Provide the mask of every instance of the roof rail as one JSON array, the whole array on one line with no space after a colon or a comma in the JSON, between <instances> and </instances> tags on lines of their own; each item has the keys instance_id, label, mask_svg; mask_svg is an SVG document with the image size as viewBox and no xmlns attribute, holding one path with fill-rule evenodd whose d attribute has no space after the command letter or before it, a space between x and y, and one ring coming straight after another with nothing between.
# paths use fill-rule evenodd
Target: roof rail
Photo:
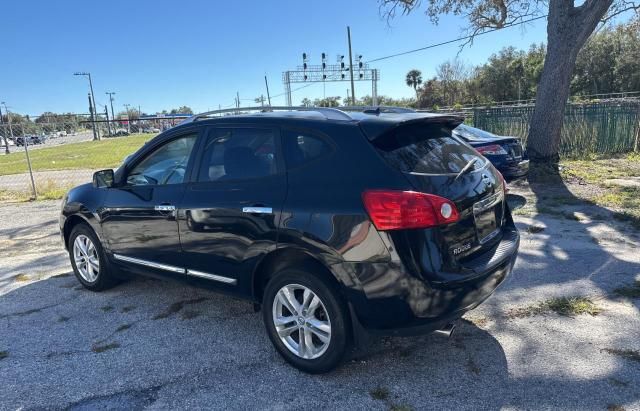
<instances>
[{"instance_id":1,"label":"roof rail","mask_svg":"<svg viewBox=\"0 0 640 411\"><path fill-rule=\"evenodd\" d=\"M335 108L317 107L280 106L258 106L256 107L246 107L223 109L205 112L196 114L184 120L181 124L194 122L211 116L229 114L244 114L248 112L259 112L290 111L302 111L317 112L323 115L326 119L335 120L353 120L351 116L343 111Z\"/></svg>"},{"instance_id":2,"label":"roof rail","mask_svg":"<svg viewBox=\"0 0 640 411\"><path fill-rule=\"evenodd\" d=\"M417 112L413 109L404 107L392 106L345 106L337 108L340 110L345 111L354 111L374 114L385 113L412 113Z\"/></svg>"}]
</instances>

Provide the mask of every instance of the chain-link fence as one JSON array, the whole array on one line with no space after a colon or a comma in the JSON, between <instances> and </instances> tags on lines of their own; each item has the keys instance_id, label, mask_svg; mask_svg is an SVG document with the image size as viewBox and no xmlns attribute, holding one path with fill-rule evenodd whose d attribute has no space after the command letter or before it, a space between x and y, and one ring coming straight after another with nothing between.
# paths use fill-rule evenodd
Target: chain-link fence
<instances>
[{"instance_id":1,"label":"chain-link fence","mask_svg":"<svg viewBox=\"0 0 640 411\"><path fill-rule=\"evenodd\" d=\"M560 156L573 158L584 157L593 154L609 154L624 153L638 150L640 127L640 99L629 99L583 104L568 104L566 108L560 148ZM526 144L530 119L535 108L531 105L506 107L478 108L473 109L473 122L474 126L500 135L521 137Z\"/></svg>"},{"instance_id":2,"label":"chain-link fence","mask_svg":"<svg viewBox=\"0 0 640 411\"><path fill-rule=\"evenodd\" d=\"M151 116L131 120L123 119L108 122L99 118L95 123L95 131L89 116L83 114L23 116L10 113L2 116L0 124L0 200L20 200L33 198L36 194L38 198L59 198L71 187L91 180L93 172L100 169L117 167L125 157L135 151L147 141L160 132L173 126L182 120L184 116L171 117Z\"/></svg>"}]
</instances>

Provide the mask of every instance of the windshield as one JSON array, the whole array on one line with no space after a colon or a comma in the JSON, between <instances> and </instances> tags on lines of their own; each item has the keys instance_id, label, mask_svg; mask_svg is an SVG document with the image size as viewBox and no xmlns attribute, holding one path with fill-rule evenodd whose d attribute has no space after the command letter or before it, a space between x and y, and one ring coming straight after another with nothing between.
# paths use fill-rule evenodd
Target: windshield
<instances>
[{"instance_id":1,"label":"windshield","mask_svg":"<svg viewBox=\"0 0 640 411\"><path fill-rule=\"evenodd\" d=\"M453 134L462 138L470 140L493 139L497 137L497 136L489 132L476 128L462 124L457 127L457 128L453 130Z\"/></svg>"}]
</instances>

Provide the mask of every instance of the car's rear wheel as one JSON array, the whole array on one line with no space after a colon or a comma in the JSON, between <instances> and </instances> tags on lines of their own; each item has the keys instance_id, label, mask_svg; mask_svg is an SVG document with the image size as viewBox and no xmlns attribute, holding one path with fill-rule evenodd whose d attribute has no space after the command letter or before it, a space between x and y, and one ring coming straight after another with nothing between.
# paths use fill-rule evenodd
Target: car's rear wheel
<instances>
[{"instance_id":1,"label":"car's rear wheel","mask_svg":"<svg viewBox=\"0 0 640 411\"><path fill-rule=\"evenodd\" d=\"M267 283L263 300L263 316L270 339L281 355L291 364L303 371L311 373L320 373L329 371L337 366L343 358L349 344L349 319L346 307L335 286L320 276L297 270L286 270L277 274Z\"/></svg>"},{"instance_id":2,"label":"car's rear wheel","mask_svg":"<svg viewBox=\"0 0 640 411\"><path fill-rule=\"evenodd\" d=\"M86 288L93 291L101 291L109 288L116 284L117 280L111 273L106 256L99 240L94 232L88 225L82 223L76 225L72 230L69 240L69 254L72 266L75 274L80 283Z\"/></svg>"}]
</instances>

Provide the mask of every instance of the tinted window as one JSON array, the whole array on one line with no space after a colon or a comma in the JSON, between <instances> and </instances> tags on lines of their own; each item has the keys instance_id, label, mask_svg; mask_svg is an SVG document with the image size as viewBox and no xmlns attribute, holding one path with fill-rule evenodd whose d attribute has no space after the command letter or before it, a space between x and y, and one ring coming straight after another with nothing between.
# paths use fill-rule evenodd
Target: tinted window
<instances>
[{"instance_id":1,"label":"tinted window","mask_svg":"<svg viewBox=\"0 0 640 411\"><path fill-rule=\"evenodd\" d=\"M217 181L258 178L268 176L276 173L276 154L274 133L272 129L248 128L222 128L212 130L207 139L199 172L198 181Z\"/></svg>"},{"instance_id":2,"label":"tinted window","mask_svg":"<svg viewBox=\"0 0 640 411\"><path fill-rule=\"evenodd\" d=\"M171 141L163 145L148 155L128 174L127 181L128 185L151 185L178 184L183 182L188 161L195 142L197 138L197 134L192 134Z\"/></svg>"},{"instance_id":3,"label":"tinted window","mask_svg":"<svg viewBox=\"0 0 640 411\"><path fill-rule=\"evenodd\" d=\"M385 149L379 149L385 159L394 167L404 172L409 172L429 174L439 174L458 173L471 159L477 159L474 165L475 170L484 167L486 160L472 148L457 138L452 136L448 130L437 127L423 127L421 128L408 128L401 131Z\"/></svg>"},{"instance_id":4,"label":"tinted window","mask_svg":"<svg viewBox=\"0 0 640 411\"><path fill-rule=\"evenodd\" d=\"M283 134L283 147L287 166L290 168L296 167L323 156L331 151L331 146L321 138L303 133L292 131L285 131Z\"/></svg>"}]
</instances>

